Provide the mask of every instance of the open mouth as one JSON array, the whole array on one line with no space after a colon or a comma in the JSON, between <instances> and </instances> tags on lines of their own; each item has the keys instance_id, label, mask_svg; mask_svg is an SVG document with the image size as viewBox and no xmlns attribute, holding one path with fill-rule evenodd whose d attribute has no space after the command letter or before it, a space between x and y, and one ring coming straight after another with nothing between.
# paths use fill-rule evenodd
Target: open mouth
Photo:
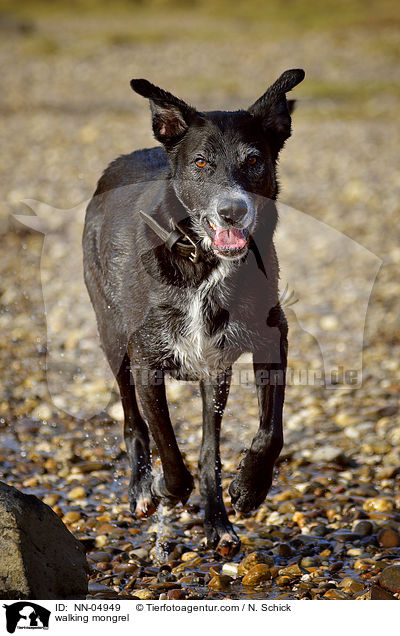
<instances>
[{"instance_id":1,"label":"open mouth","mask_svg":"<svg viewBox=\"0 0 400 636\"><path fill-rule=\"evenodd\" d=\"M220 255L231 256L229 257L242 255L247 251L248 247L249 234L250 234L249 228L239 228L233 227L222 228L205 219L205 228L212 241L212 250Z\"/></svg>"}]
</instances>

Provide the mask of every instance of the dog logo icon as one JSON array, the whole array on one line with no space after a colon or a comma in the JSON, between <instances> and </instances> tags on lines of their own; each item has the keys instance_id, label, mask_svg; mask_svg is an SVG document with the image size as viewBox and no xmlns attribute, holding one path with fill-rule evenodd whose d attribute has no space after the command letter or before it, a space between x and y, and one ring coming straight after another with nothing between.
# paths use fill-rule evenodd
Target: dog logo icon
<instances>
[{"instance_id":1,"label":"dog logo icon","mask_svg":"<svg viewBox=\"0 0 400 636\"><path fill-rule=\"evenodd\" d=\"M8 633L13 634L16 629L48 629L49 621L51 612L45 608L37 604L30 602L20 601L9 605L3 605L6 612L6 626Z\"/></svg>"}]
</instances>

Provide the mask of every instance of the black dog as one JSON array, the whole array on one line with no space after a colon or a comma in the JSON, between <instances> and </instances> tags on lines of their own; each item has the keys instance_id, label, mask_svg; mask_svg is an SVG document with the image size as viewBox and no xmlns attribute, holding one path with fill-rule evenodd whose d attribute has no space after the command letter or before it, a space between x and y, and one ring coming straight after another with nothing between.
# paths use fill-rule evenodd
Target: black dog
<instances>
[{"instance_id":1,"label":"black dog","mask_svg":"<svg viewBox=\"0 0 400 636\"><path fill-rule=\"evenodd\" d=\"M275 202L278 191L276 168L278 154L291 132L291 103L285 94L305 78L303 70L287 70L247 111L202 113L145 80L131 80L133 90L150 100L154 136L164 147L141 150L119 158L107 168L88 207L83 240L85 279L96 313L102 345L118 381L125 417L124 432L131 469L129 492L132 510L139 518L151 515L159 503L171 505L188 500L194 480L184 463L176 441L167 406L164 377L167 372L179 379L199 380L203 404L203 438L199 464L200 490L205 502L205 527L209 544L225 556L234 553L241 545L224 508L221 488L219 442L221 420L229 392L232 365L243 352L252 352L260 412L260 427L228 490L236 511L248 512L261 505L271 484L273 467L283 444L282 418L287 350L287 325L278 298L278 265L272 238L278 218ZM162 461L163 475L155 479L151 469L148 426L153 436Z\"/></svg>"}]
</instances>

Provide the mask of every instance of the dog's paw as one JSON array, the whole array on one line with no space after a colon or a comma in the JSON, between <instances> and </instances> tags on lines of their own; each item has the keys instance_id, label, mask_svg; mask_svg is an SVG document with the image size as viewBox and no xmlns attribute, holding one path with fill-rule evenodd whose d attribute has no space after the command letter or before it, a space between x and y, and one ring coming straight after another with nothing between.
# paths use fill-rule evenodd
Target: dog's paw
<instances>
[{"instance_id":1,"label":"dog's paw","mask_svg":"<svg viewBox=\"0 0 400 636\"><path fill-rule=\"evenodd\" d=\"M185 504L189 498L194 486L194 479L188 471L184 479L180 482L179 486L173 489L167 487L164 476L162 475L157 475L153 480L151 487L152 496L162 504L170 508L175 506L180 503Z\"/></svg>"},{"instance_id":2,"label":"dog's paw","mask_svg":"<svg viewBox=\"0 0 400 636\"><path fill-rule=\"evenodd\" d=\"M253 486L243 479L240 473L231 483L228 490L230 495L232 504L235 510L240 513L249 513L258 508L264 500L269 490L272 481L267 482L263 487L258 486Z\"/></svg>"},{"instance_id":3,"label":"dog's paw","mask_svg":"<svg viewBox=\"0 0 400 636\"><path fill-rule=\"evenodd\" d=\"M239 551L241 543L233 528L233 526L228 522L224 524L221 522L211 523L213 522L205 522L205 528L207 540L207 547L212 548L224 558L231 558Z\"/></svg>"},{"instance_id":4,"label":"dog's paw","mask_svg":"<svg viewBox=\"0 0 400 636\"><path fill-rule=\"evenodd\" d=\"M135 510L135 514L137 518L146 518L151 516L156 511L157 505L150 496L146 496L148 497L143 497L137 500Z\"/></svg>"},{"instance_id":5,"label":"dog's paw","mask_svg":"<svg viewBox=\"0 0 400 636\"><path fill-rule=\"evenodd\" d=\"M156 510L159 501L152 496L151 487L153 477L150 470L148 471L138 479L132 478L129 487L129 500L131 511L134 517L139 518L146 518L152 515Z\"/></svg>"}]
</instances>

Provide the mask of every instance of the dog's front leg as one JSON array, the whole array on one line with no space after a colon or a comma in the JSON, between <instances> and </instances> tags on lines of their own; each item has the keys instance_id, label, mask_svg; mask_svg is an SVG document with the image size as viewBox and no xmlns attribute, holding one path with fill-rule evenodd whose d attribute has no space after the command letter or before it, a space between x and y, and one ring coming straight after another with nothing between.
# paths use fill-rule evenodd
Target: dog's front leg
<instances>
[{"instance_id":1,"label":"dog's front leg","mask_svg":"<svg viewBox=\"0 0 400 636\"><path fill-rule=\"evenodd\" d=\"M171 422L166 397L163 373L151 369L141 373L135 382L144 418L149 426L152 435L157 446L162 464L163 474L154 478L151 489L155 500L169 506L173 506L180 502L185 503L189 497L194 485L193 478L185 465L177 443Z\"/></svg>"},{"instance_id":2,"label":"dog's front leg","mask_svg":"<svg viewBox=\"0 0 400 636\"><path fill-rule=\"evenodd\" d=\"M240 548L240 542L228 518L222 498L220 453L219 448L221 422L228 396L230 384L231 370L221 374L215 380L201 381L200 385L203 404L203 435L199 466L200 491L205 503L205 527L208 546L215 548L222 556L231 556Z\"/></svg>"},{"instance_id":3,"label":"dog's front leg","mask_svg":"<svg viewBox=\"0 0 400 636\"><path fill-rule=\"evenodd\" d=\"M255 509L263 502L272 483L273 470L274 464L280 453L283 443L282 413L284 401L287 355L287 327L285 322L279 326L280 350L280 363L262 363L259 352L254 354L253 364L258 397L260 418L260 425L249 449L240 464L238 474L229 486L232 503L237 511L245 513Z\"/></svg>"},{"instance_id":4,"label":"dog's front leg","mask_svg":"<svg viewBox=\"0 0 400 636\"><path fill-rule=\"evenodd\" d=\"M129 357L125 355L119 370L116 376L119 387L124 414L124 435L131 471L131 475L129 487L129 497L132 513L140 518L149 516L154 513L156 506L151 493L152 477L148 431L146 424L143 420L138 408Z\"/></svg>"}]
</instances>

